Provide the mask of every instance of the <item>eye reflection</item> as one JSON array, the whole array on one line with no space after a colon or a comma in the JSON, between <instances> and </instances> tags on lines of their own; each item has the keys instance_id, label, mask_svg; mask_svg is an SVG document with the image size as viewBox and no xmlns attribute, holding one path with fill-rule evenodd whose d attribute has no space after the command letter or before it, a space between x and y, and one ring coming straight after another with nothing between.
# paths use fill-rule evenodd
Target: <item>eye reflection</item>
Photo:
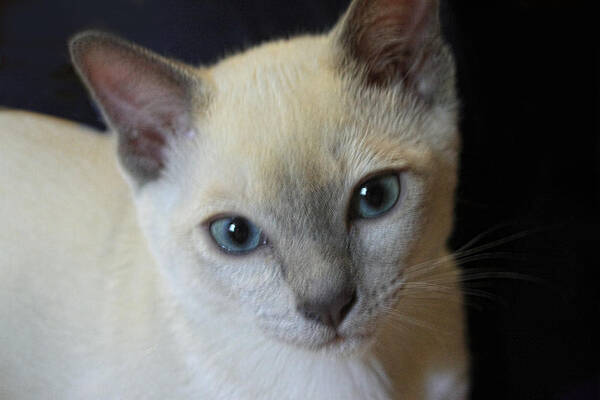
<instances>
[{"instance_id":1,"label":"eye reflection","mask_svg":"<svg viewBox=\"0 0 600 400\"><path fill-rule=\"evenodd\" d=\"M401 191L399 179L397 173L389 173L383 175L377 176L361 184L354 194L351 201L351 218L374 218L383 214L392 209L398 200Z\"/></svg>"},{"instance_id":2,"label":"eye reflection","mask_svg":"<svg viewBox=\"0 0 600 400\"><path fill-rule=\"evenodd\" d=\"M211 235L217 244L225 251L231 253L243 253L251 251L257 248L261 243L262 234L261 230L248 220L242 217L235 216L217 219L210 224L210 231Z\"/></svg>"}]
</instances>

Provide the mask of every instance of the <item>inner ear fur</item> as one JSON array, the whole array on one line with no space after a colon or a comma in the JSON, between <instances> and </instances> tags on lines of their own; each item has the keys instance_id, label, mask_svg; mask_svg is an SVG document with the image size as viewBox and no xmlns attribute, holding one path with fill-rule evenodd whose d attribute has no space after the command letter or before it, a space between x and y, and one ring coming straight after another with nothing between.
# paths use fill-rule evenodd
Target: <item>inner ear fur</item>
<instances>
[{"instance_id":1,"label":"inner ear fur","mask_svg":"<svg viewBox=\"0 0 600 400\"><path fill-rule=\"evenodd\" d=\"M450 54L446 48L441 37L439 19L439 8L437 0L354 0L347 11L333 31L334 42L341 51L341 66L345 71L349 70L360 78L366 86L386 87L397 85L409 90L427 102L434 101L438 91L453 75L453 65Z\"/></svg>"},{"instance_id":2,"label":"inner ear fur","mask_svg":"<svg viewBox=\"0 0 600 400\"><path fill-rule=\"evenodd\" d=\"M73 63L111 128L118 133L119 155L124 168L139 185L158 178L166 162L166 151L170 142L192 130L191 115L195 102L193 97L199 82L190 67L164 58L152 52L109 34L95 31L88 31L79 34L72 38L69 45Z\"/></svg>"}]
</instances>

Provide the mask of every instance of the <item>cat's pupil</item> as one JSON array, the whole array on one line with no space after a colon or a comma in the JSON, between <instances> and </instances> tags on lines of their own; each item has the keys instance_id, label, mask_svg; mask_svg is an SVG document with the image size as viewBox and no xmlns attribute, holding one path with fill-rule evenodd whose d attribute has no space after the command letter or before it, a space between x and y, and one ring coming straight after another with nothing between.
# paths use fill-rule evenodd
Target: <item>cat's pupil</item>
<instances>
[{"instance_id":1,"label":"cat's pupil","mask_svg":"<svg viewBox=\"0 0 600 400\"><path fill-rule=\"evenodd\" d=\"M231 239L234 243L242 245L248 240L250 229L247 223L244 219L240 218L234 218L230 223L227 228L228 234Z\"/></svg>"},{"instance_id":2,"label":"cat's pupil","mask_svg":"<svg viewBox=\"0 0 600 400\"><path fill-rule=\"evenodd\" d=\"M372 182L368 183L361 187L360 192L360 196L366 201L368 205L374 208L377 208L381 206L384 200L385 196L385 188L378 182Z\"/></svg>"}]
</instances>

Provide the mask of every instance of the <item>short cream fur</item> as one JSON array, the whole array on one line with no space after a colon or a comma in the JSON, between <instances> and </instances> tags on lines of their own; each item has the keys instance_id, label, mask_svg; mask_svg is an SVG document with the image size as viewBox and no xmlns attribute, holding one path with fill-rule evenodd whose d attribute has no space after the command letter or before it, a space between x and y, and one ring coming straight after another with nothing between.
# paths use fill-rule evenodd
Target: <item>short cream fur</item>
<instances>
[{"instance_id":1,"label":"short cream fur","mask_svg":"<svg viewBox=\"0 0 600 400\"><path fill-rule=\"evenodd\" d=\"M465 399L468 389L468 366L458 271L445 245L451 229L459 144L452 60L439 35L435 0L355 0L347 13L330 33L267 43L202 69L167 60L113 37L93 32L78 35L71 44L75 63L115 133L103 135L71 122L25 112L0 110L0 351L0 399L60 398L145 399ZM298 298L334 287L342 274L357 288L357 302L336 332L345 339L332 342L333 331L303 318L296 310ZM377 219L348 221L347 204L357 183L379 170L398 172L403 192L392 211ZM219 214L243 215L263 228L269 243L242 257L222 253L211 239L205 224Z\"/></svg>"}]
</instances>

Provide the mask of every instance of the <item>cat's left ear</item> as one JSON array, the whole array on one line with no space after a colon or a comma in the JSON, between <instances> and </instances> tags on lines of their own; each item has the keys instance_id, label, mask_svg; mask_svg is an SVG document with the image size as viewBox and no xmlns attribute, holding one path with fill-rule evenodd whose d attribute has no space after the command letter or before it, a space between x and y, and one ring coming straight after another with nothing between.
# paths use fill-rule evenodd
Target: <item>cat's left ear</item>
<instances>
[{"instance_id":1,"label":"cat's left ear","mask_svg":"<svg viewBox=\"0 0 600 400\"><path fill-rule=\"evenodd\" d=\"M120 162L138 187L159 177L167 161L167 150L172 141L177 140L189 133L192 128L192 113L198 92L199 80L194 74L191 68L163 57L111 35L99 32L89 31L75 36L70 43L70 47L73 63L97 103L100 107L109 125L118 133L119 153Z\"/></svg>"},{"instance_id":2,"label":"cat's left ear","mask_svg":"<svg viewBox=\"0 0 600 400\"><path fill-rule=\"evenodd\" d=\"M356 74L368 85L382 87L399 84L408 89L427 101L431 100L439 86L445 84L449 74L453 73L451 58L441 38L439 19L438 0L354 0L332 33L335 43L341 51L342 67L350 70Z\"/></svg>"}]
</instances>

